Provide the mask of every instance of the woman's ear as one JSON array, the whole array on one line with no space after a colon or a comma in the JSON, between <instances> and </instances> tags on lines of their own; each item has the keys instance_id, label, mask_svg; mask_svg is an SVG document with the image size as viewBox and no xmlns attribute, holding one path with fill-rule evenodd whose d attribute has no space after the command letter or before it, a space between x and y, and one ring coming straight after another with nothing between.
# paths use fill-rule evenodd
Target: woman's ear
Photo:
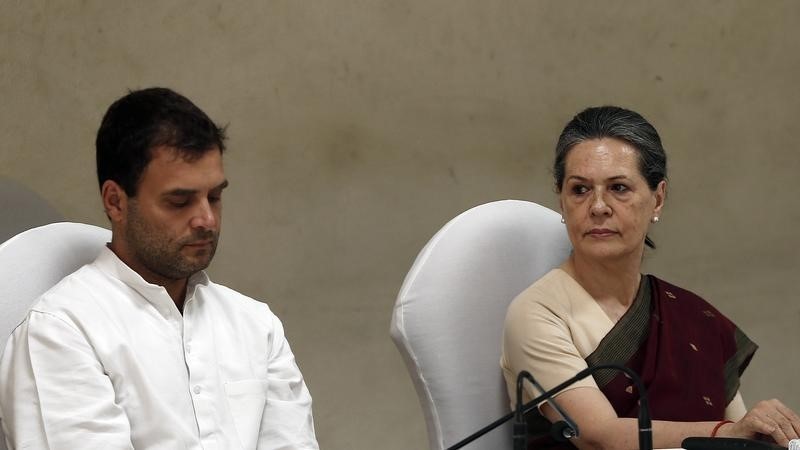
<instances>
[{"instance_id":1,"label":"woman's ear","mask_svg":"<svg viewBox=\"0 0 800 450\"><path fill-rule=\"evenodd\" d=\"M666 180L661 180L657 186L654 192L656 202L654 210L654 216L660 216L666 197L666 193L667 185Z\"/></svg>"}]
</instances>

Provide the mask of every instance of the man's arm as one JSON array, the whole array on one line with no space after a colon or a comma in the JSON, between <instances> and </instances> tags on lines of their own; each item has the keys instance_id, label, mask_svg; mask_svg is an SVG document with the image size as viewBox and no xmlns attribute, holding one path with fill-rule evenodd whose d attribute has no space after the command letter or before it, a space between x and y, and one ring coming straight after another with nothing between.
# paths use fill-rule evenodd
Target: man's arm
<instances>
[{"instance_id":1,"label":"man's arm","mask_svg":"<svg viewBox=\"0 0 800 450\"><path fill-rule=\"evenodd\" d=\"M318 446L314 431L312 412L312 400L285 336L281 321L273 315L273 330L269 361L267 406L262 417L258 446L258 450L317 450Z\"/></svg>"},{"instance_id":2,"label":"man's arm","mask_svg":"<svg viewBox=\"0 0 800 450\"><path fill-rule=\"evenodd\" d=\"M0 359L0 408L3 419L3 425L14 448L133 449L130 438L130 425L123 411L115 402L115 395L110 379L106 375L92 348L81 333L66 321L47 313L31 311L28 317L12 334Z\"/></svg>"}]
</instances>

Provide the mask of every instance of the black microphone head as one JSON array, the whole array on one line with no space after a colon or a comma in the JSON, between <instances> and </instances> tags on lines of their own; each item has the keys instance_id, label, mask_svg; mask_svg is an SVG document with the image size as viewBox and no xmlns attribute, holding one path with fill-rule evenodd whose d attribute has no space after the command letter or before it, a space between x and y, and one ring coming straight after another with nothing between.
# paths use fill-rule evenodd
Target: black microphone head
<instances>
[{"instance_id":1,"label":"black microphone head","mask_svg":"<svg viewBox=\"0 0 800 450\"><path fill-rule=\"evenodd\" d=\"M558 421L552 424L551 429L551 434L552 438L559 442L565 442L572 438L576 436L576 432L567 422L562 420L563 421Z\"/></svg>"}]
</instances>

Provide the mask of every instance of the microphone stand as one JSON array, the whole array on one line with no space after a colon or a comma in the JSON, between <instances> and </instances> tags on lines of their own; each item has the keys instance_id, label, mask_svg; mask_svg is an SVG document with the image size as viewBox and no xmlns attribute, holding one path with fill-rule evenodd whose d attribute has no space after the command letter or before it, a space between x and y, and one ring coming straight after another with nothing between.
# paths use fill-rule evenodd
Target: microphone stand
<instances>
[{"instance_id":1,"label":"microphone stand","mask_svg":"<svg viewBox=\"0 0 800 450\"><path fill-rule=\"evenodd\" d=\"M626 367L614 364L602 364L584 369L572 377L525 404L522 409L524 414L536 408L539 403L545 401L565 388L582 379L587 377L600 370L615 370L624 372L629 376L636 386L639 396L638 432L639 436L639 450L653 450L652 443L652 428L646 392L639 376L632 370ZM463 447L516 416L516 412L512 412L496 420L448 448L447 450L456 450Z\"/></svg>"}]
</instances>

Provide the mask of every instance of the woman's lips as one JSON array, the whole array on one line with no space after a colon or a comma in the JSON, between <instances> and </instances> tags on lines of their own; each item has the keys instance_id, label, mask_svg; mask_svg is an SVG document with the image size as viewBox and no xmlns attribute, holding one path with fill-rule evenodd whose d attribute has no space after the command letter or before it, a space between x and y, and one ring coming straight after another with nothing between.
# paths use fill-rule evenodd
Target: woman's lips
<instances>
[{"instance_id":1,"label":"woman's lips","mask_svg":"<svg viewBox=\"0 0 800 450\"><path fill-rule=\"evenodd\" d=\"M594 237L605 237L615 235L618 233L614 231L609 229L591 229L587 234Z\"/></svg>"}]
</instances>

